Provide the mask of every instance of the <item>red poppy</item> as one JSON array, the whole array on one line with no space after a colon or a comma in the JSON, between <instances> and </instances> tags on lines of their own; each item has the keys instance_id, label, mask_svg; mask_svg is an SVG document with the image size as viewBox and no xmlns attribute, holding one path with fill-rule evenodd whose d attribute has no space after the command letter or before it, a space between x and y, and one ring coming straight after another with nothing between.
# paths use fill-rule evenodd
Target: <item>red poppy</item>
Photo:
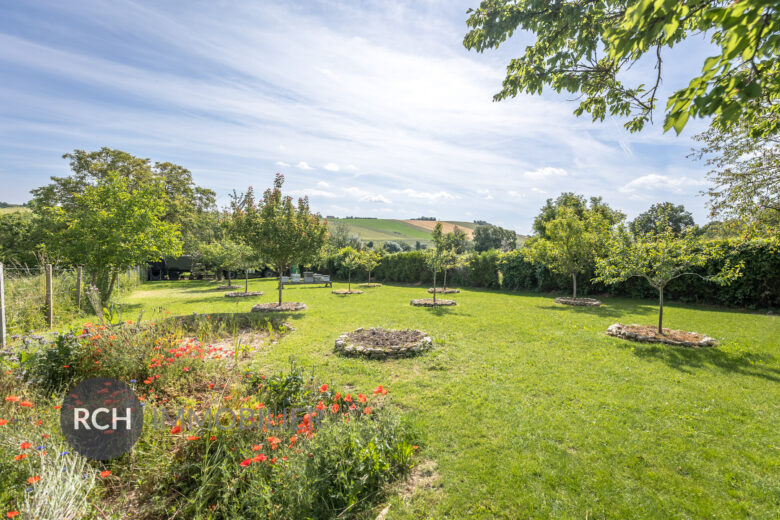
<instances>
[{"instance_id":1,"label":"red poppy","mask_svg":"<svg viewBox=\"0 0 780 520\"><path fill-rule=\"evenodd\" d=\"M23 442L22 444L21 442L20 448L21 450L25 450L31 448L32 445L28 442Z\"/></svg>"},{"instance_id":2,"label":"red poppy","mask_svg":"<svg viewBox=\"0 0 780 520\"><path fill-rule=\"evenodd\" d=\"M14 518L19 515L19 512L17 511L10 511L6 513L7 518Z\"/></svg>"},{"instance_id":3,"label":"red poppy","mask_svg":"<svg viewBox=\"0 0 780 520\"><path fill-rule=\"evenodd\" d=\"M386 395L388 392L388 390L381 385L380 385L374 389L373 392L374 395L380 394L382 395Z\"/></svg>"},{"instance_id":4,"label":"red poppy","mask_svg":"<svg viewBox=\"0 0 780 520\"><path fill-rule=\"evenodd\" d=\"M181 426L178 424L177 424L170 430L170 434L177 434L181 432L182 430Z\"/></svg>"},{"instance_id":5,"label":"red poppy","mask_svg":"<svg viewBox=\"0 0 780 520\"><path fill-rule=\"evenodd\" d=\"M30 484L34 484L40 481L41 477L39 476L35 476L28 478L27 482Z\"/></svg>"},{"instance_id":6,"label":"red poppy","mask_svg":"<svg viewBox=\"0 0 780 520\"><path fill-rule=\"evenodd\" d=\"M267 458L268 457L263 454L258 454L251 460L254 462L262 462L266 460Z\"/></svg>"},{"instance_id":7,"label":"red poppy","mask_svg":"<svg viewBox=\"0 0 780 520\"><path fill-rule=\"evenodd\" d=\"M325 406L323 402L321 401L319 401L316 407L317 409L321 411L325 409Z\"/></svg>"},{"instance_id":8,"label":"red poppy","mask_svg":"<svg viewBox=\"0 0 780 520\"><path fill-rule=\"evenodd\" d=\"M320 386L319 390L323 393L327 391L328 387L328 385L326 384L324 384Z\"/></svg>"},{"instance_id":9,"label":"red poppy","mask_svg":"<svg viewBox=\"0 0 780 520\"><path fill-rule=\"evenodd\" d=\"M359 402L364 403L367 401L367 397L363 394L362 393L358 395L358 398Z\"/></svg>"},{"instance_id":10,"label":"red poppy","mask_svg":"<svg viewBox=\"0 0 780 520\"><path fill-rule=\"evenodd\" d=\"M16 456L15 456L13 460L16 461L22 460L28 457L28 455L26 454L20 454Z\"/></svg>"},{"instance_id":11,"label":"red poppy","mask_svg":"<svg viewBox=\"0 0 780 520\"><path fill-rule=\"evenodd\" d=\"M215 441L216 440L216 436L211 436L209 440L211 441Z\"/></svg>"},{"instance_id":12,"label":"red poppy","mask_svg":"<svg viewBox=\"0 0 780 520\"><path fill-rule=\"evenodd\" d=\"M371 407L366 407L363 412L364 414L369 415L373 412L372 411Z\"/></svg>"},{"instance_id":13,"label":"red poppy","mask_svg":"<svg viewBox=\"0 0 780 520\"><path fill-rule=\"evenodd\" d=\"M17 402L21 399L17 396L13 395L10 395L5 398L5 401L10 402Z\"/></svg>"},{"instance_id":14,"label":"red poppy","mask_svg":"<svg viewBox=\"0 0 780 520\"><path fill-rule=\"evenodd\" d=\"M191 441L198 440L199 438L199 436L194 436L192 435L187 437L187 441Z\"/></svg>"},{"instance_id":15,"label":"red poppy","mask_svg":"<svg viewBox=\"0 0 780 520\"><path fill-rule=\"evenodd\" d=\"M2 426L6 424L7 424L7 420L3 419L0 419L0 426Z\"/></svg>"},{"instance_id":16,"label":"red poppy","mask_svg":"<svg viewBox=\"0 0 780 520\"><path fill-rule=\"evenodd\" d=\"M244 459L240 464L241 467L246 467L252 464L253 460L251 459Z\"/></svg>"},{"instance_id":17,"label":"red poppy","mask_svg":"<svg viewBox=\"0 0 780 520\"><path fill-rule=\"evenodd\" d=\"M261 449L262 449L262 445L253 445L252 447L252 451L257 451Z\"/></svg>"},{"instance_id":18,"label":"red poppy","mask_svg":"<svg viewBox=\"0 0 780 520\"><path fill-rule=\"evenodd\" d=\"M338 403L333 403L331 410L333 413L337 413L338 412L340 407L339 407Z\"/></svg>"},{"instance_id":19,"label":"red poppy","mask_svg":"<svg viewBox=\"0 0 780 520\"><path fill-rule=\"evenodd\" d=\"M107 477L112 474L110 470L100 471L100 477L103 478Z\"/></svg>"}]
</instances>

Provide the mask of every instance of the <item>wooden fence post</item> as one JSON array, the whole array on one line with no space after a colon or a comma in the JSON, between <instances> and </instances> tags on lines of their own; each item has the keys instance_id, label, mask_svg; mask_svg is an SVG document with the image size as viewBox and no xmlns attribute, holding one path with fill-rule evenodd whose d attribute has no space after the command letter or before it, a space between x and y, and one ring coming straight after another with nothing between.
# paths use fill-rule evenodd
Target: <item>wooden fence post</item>
<instances>
[{"instance_id":1,"label":"wooden fence post","mask_svg":"<svg viewBox=\"0 0 780 520\"><path fill-rule=\"evenodd\" d=\"M5 349L6 347L6 320L5 307L4 284L4 271L3 264L4 263L0 262L0 348Z\"/></svg>"},{"instance_id":2,"label":"wooden fence post","mask_svg":"<svg viewBox=\"0 0 780 520\"><path fill-rule=\"evenodd\" d=\"M45 269L46 291L47 322L49 329L53 328L54 311L53 306L53 296L52 273L52 264L46 264Z\"/></svg>"},{"instance_id":3,"label":"wooden fence post","mask_svg":"<svg viewBox=\"0 0 780 520\"><path fill-rule=\"evenodd\" d=\"M76 292L76 305L78 310L80 310L81 297L82 293L82 266L78 266L77 269Z\"/></svg>"}]
</instances>

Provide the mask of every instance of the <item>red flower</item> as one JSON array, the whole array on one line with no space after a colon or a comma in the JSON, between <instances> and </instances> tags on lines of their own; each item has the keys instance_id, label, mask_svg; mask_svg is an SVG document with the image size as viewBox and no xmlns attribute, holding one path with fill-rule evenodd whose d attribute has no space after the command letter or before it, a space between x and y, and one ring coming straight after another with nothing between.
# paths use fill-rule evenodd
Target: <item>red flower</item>
<instances>
[{"instance_id":1,"label":"red flower","mask_svg":"<svg viewBox=\"0 0 780 520\"><path fill-rule=\"evenodd\" d=\"M358 395L358 398L359 402L364 403L367 401L367 397L363 394L362 393Z\"/></svg>"},{"instance_id":2,"label":"red flower","mask_svg":"<svg viewBox=\"0 0 780 520\"><path fill-rule=\"evenodd\" d=\"M41 477L39 476L35 476L28 478L27 482L30 484L34 484L40 481Z\"/></svg>"},{"instance_id":3,"label":"red flower","mask_svg":"<svg viewBox=\"0 0 780 520\"><path fill-rule=\"evenodd\" d=\"M252 447L252 451L257 451L261 449L262 449L262 445L253 445Z\"/></svg>"},{"instance_id":4,"label":"red flower","mask_svg":"<svg viewBox=\"0 0 780 520\"><path fill-rule=\"evenodd\" d=\"M363 413L367 415L369 415L373 412L372 411L371 407L365 407Z\"/></svg>"},{"instance_id":5,"label":"red flower","mask_svg":"<svg viewBox=\"0 0 780 520\"><path fill-rule=\"evenodd\" d=\"M267 456L266 456L263 454L258 454L251 460L254 462L262 462L266 460L267 460Z\"/></svg>"},{"instance_id":6,"label":"red flower","mask_svg":"<svg viewBox=\"0 0 780 520\"><path fill-rule=\"evenodd\" d=\"M19 515L19 512L17 511L10 511L6 513L7 518L13 518Z\"/></svg>"},{"instance_id":7,"label":"red flower","mask_svg":"<svg viewBox=\"0 0 780 520\"><path fill-rule=\"evenodd\" d=\"M340 407L339 406L337 403L333 403L331 410L333 413L337 413L338 412Z\"/></svg>"},{"instance_id":8,"label":"red flower","mask_svg":"<svg viewBox=\"0 0 780 520\"><path fill-rule=\"evenodd\" d=\"M20 406L25 407L32 407L34 406L32 402L28 401L21 401L19 404Z\"/></svg>"},{"instance_id":9,"label":"red flower","mask_svg":"<svg viewBox=\"0 0 780 520\"><path fill-rule=\"evenodd\" d=\"M6 424L7 424L7 420L3 419L0 419L0 426L2 426Z\"/></svg>"},{"instance_id":10,"label":"red flower","mask_svg":"<svg viewBox=\"0 0 780 520\"><path fill-rule=\"evenodd\" d=\"M187 441L191 441L198 440L199 438L199 436L196 436L192 435L187 437Z\"/></svg>"},{"instance_id":11,"label":"red flower","mask_svg":"<svg viewBox=\"0 0 780 520\"><path fill-rule=\"evenodd\" d=\"M112 474L110 470L100 471L100 477L103 478L107 477Z\"/></svg>"},{"instance_id":12,"label":"red flower","mask_svg":"<svg viewBox=\"0 0 780 520\"><path fill-rule=\"evenodd\" d=\"M253 463L253 459L244 459L240 464L241 467L246 467Z\"/></svg>"},{"instance_id":13,"label":"red flower","mask_svg":"<svg viewBox=\"0 0 780 520\"><path fill-rule=\"evenodd\" d=\"M23 442L22 444L21 442L20 448L21 450L25 450L31 448L32 445L28 442Z\"/></svg>"},{"instance_id":14,"label":"red flower","mask_svg":"<svg viewBox=\"0 0 780 520\"><path fill-rule=\"evenodd\" d=\"M377 394L386 395L388 392L388 390L381 385L380 385L374 389L373 392L374 395L379 395Z\"/></svg>"},{"instance_id":15,"label":"red flower","mask_svg":"<svg viewBox=\"0 0 780 520\"><path fill-rule=\"evenodd\" d=\"M170 430L170 434L172 434L172 435L180 433L182 430L181 426L178 424L177 424Z\"/></svg>"},{"instance_id":16,"label":"red flower","mask_svg":"<svg viewBox=\"0 0 780 520\"><path fill-rule=\"evenodd\" d=\"M316 407L317 409L321 411L325 409L325 406L323 402L321 401L319 401Z\"/></svg>"},{"instance_id":17,"label":"red flower","mask_svg":"<svg viewBox=\"0 0 780 520\"><path fill-rule=\"evenodd\" d=\"M209 440L211 441L215 441L216 440L216 436L211 436Z\"/></svg>"},{"instance_id":18,"label":"red flower","mask_svg":"<svg viewBox=\"0 0 780 520\"><path fill-rule=\"evenodd\" d=\"M326 384L324 384L320 386L319 390L323 393L327 391L328 387L328 385Z\"/></svg>"},{"instance_id":19,"label":"red flower","mask_svg":"<svg viewBox=\"0 0 780 520\"><path fill-rule=\"evenodd\" d=\"M10 395L5 398L5 401L10 402L17 402L21 399L17 396L13 395Z\"/></svg>"},{"instance_id":20,"label":"red flower","mask_svg":"<svg viewBox=\"0 0 780 520\"><path fill-rule=\"evenodd\" d=\"M20 454L16 456L15 456L13 460L16 461L22 460L28 457L28 455L26 454Z\"/></svg>"}]
</instances>

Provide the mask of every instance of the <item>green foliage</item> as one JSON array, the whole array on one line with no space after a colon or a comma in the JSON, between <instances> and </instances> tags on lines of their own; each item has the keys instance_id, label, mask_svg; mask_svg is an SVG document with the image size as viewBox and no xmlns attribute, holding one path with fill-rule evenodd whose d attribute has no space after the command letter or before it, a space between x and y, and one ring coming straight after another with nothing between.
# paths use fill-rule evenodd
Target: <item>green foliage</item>
<instances>
[{"instance_id":1,"label":"green foliage","mask_svg":"<svg viewBox=\"0 0 780 520\"><path fill-rule=\"evenodd\" d=\"M688 86L672 94L667 102L664 129L674 128L678 135L690 117L715 116L717 123L725 127L742 117L752 121L765 112L777 116L780 85L777 81L780 21L776 4L754 0L727 3L714 0L614 0L594 2L582 0L551 2L540 0L483 0L478 9L469 11L468 25L471 29L464 38L464 46L479 51L500 46L517 31L531 31L537 40L525 48L524 54L510 62L502 89L493 99L500 100L523 93L540 94L546 85L557 92L578 93L583 98L574 114L590 113L594 120L603 120L608 115L628 117L625 127L636 132L652 119L662 78L662 52L688 38L708 33L720 53L705 60L701 73L692 78ZM623 73L642 60L654 60L656 70L631 85L626 84ZM752 131L753 136L777 133L780 118L765 118Z\"/></svg>"},{"instance_id":2,"label":"green foliage","mask_svg":"<svg viewBox=\"0 0 780 520\"><path fill-rule=\"evenodd\" d=\"M371 283L371 275L374 270L381 264L382 256L379 252L367 249L360 252L360 266L366 270L368 278L368 282Z\"/></svg>"},{"instance_id":3,"label":"green foliage","mask_svg":"<svg viewBox=\"0 0 780 520\"><path fill-rule=\"evenodd\" d=\"M478 252L487 251L493 249L504 251L514 250L516 247L516 232L490 224L476 226L473 235L473 240L474 250Z\"/></svg>"},{"instance_id":4,"label":"green foliage","mask_svg":"<svg viewBox=\"0 0 780 520\"><path fill-rule=\"evenodd\" d=\"M228 280L231 278L229 272L248 269L257 266L260 262L254 250L246 244L228 239L221 239L223 240L205 244L198 245L199 255L199 260L203 263L206 268L217 270L224 270L228 272Z\"/></svg>"},{"instance_id":5,"label":"green foliage","mask_svg":"<svg viewBox=\"0 0 780 520\"><path fill-rule=\"evenodd\" d=\"M280 274L278 303L282 304L282 287L281 276L293 263L310 264L317 260L328 238L328 224L317 214L310 213L308 197L300 198L296 207L290 196L283 196L281 191L284 181L283 175L277 174L272 188L265 191L261 200L256 201L251 186L244 195L235 197L233 204L233 233L242 241L252 247L258 256L272 263Z\"/></svg>"},{"instance_id":6,"label":"green foliage","mask_svg":"<svg viewBox=\"0 0 780 520\"><path fill-rule=\"evenodd\" d=\"M623 221L626 217L621 211L614 210L604 203L601 197L592 197L587 201L584 196L571 192L563 192L555 199L547 199L545 205L540 209L540 213L535 218L533 224L534 234L546 239L546 224L560 216L561 212L572 210L577 218L584 219L589 215L597 215L610 227Z\"/></svg>"},{"instance_id":7,"label":"green foliage","mask_svg":"<svg viewBox=\"0 0 780 520\"><path fill-rule=\"evenodd\" d=\"M110 299L119 273L136 265L159 259L165 255L178 256L181 252L181 235L176 225L162 220L165 210L164 198L159 195L164 189L161 179L154 178L134 187L129 179L109 171L93 185L88 185L80 192L74 195L67 205L55 206L44 206L38 203L35 210L43 215L44 220L52 222L54 230L47 239L47 244L53 252L73 265L84 265L98 283L104 303Z\"/></svg>"},{"instance_id":8,"label":"green foliage","mask_svg":"<svg viewBox=\"0 0 780 520\"><path fill-rule=\"evenodd\" d=\"M21 265L32 266L38 263L36 251L43 239L37 217L30 211L18 211L10 213L0 213L0 261L7 265Z\"/></svg>"},{"instance_id":9,"label":"green foliage","mask_svg":"<svg viewBox=\"0 0 780 520\"><path fill-rule=\"evenodd\" d=\"M71 331L66 333L60 332L53 344L42 347L30 354L22 350L20 361L25 370L24 374L27 381L43 390L47 394L56 393L66 390L75 379L76 371L70 364L76 364L83 354L81 341L77 338L75 333Z\"/></svg>"},{"instance_id":10,"label":"green foliage","mask_svg":"<svg viewBox=\"0 0 780 520\"><path fill-rule=\"evenodd\" d=\"M634 234L646 234L651 232L656 233L662 232L665 226L669 226L674 233L679 234L695 225L693 218L690 212L686 211L683 205L675 205L669 202L664 202L654 204L646 211L637 216L629 225L630 231Z\"/></svg>"}]
</instances>

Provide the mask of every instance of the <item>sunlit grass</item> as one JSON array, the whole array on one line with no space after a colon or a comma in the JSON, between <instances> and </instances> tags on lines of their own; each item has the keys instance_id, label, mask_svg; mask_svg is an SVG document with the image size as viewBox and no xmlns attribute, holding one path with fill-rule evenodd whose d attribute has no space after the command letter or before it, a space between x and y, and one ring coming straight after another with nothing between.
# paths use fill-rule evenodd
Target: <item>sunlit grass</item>
<instances>
[{"instance_id":1,"label":"sunlit grass","mask_svg":"<svg viewBox=\"0 0 780 520\"><path fill-rule=\"evenodd\" d=\"M438 483L392 501L390 518L451 517L699 518L773 517L780 506L780 390L780 328L777 317L710 307L669 304L665 311L665 326L705 333L723 342L717 349L690 349L636 344L603 335L612 322L653 324L657 313L653 301L610 299L599 309L562 307L543 295L462 289L456 307L436 310L411 307L408 300L426 296L425 287L384 286L346 297L333 296L330 289L312 286L286 288L285 301L304 301L309 309L286 317L296 330L256 357L256 365L264 371L283 370L292 356L323 380L364 387L380 382L389 386L395 402L423 434L422 457L436 460ZM123 301L122 312L131 319L144 308L146 319L154 319L162 309L177 315L249 311L252 304L274 300L274 280L250 280L250 290L265 290L265 295L255 299L227 299L208 282L149 282ZM337 357L332 352L334 339L342 332L370 326L424 329L436 340L434 352L417 358L379 362Z\"/></svg>"}]
</instances>

